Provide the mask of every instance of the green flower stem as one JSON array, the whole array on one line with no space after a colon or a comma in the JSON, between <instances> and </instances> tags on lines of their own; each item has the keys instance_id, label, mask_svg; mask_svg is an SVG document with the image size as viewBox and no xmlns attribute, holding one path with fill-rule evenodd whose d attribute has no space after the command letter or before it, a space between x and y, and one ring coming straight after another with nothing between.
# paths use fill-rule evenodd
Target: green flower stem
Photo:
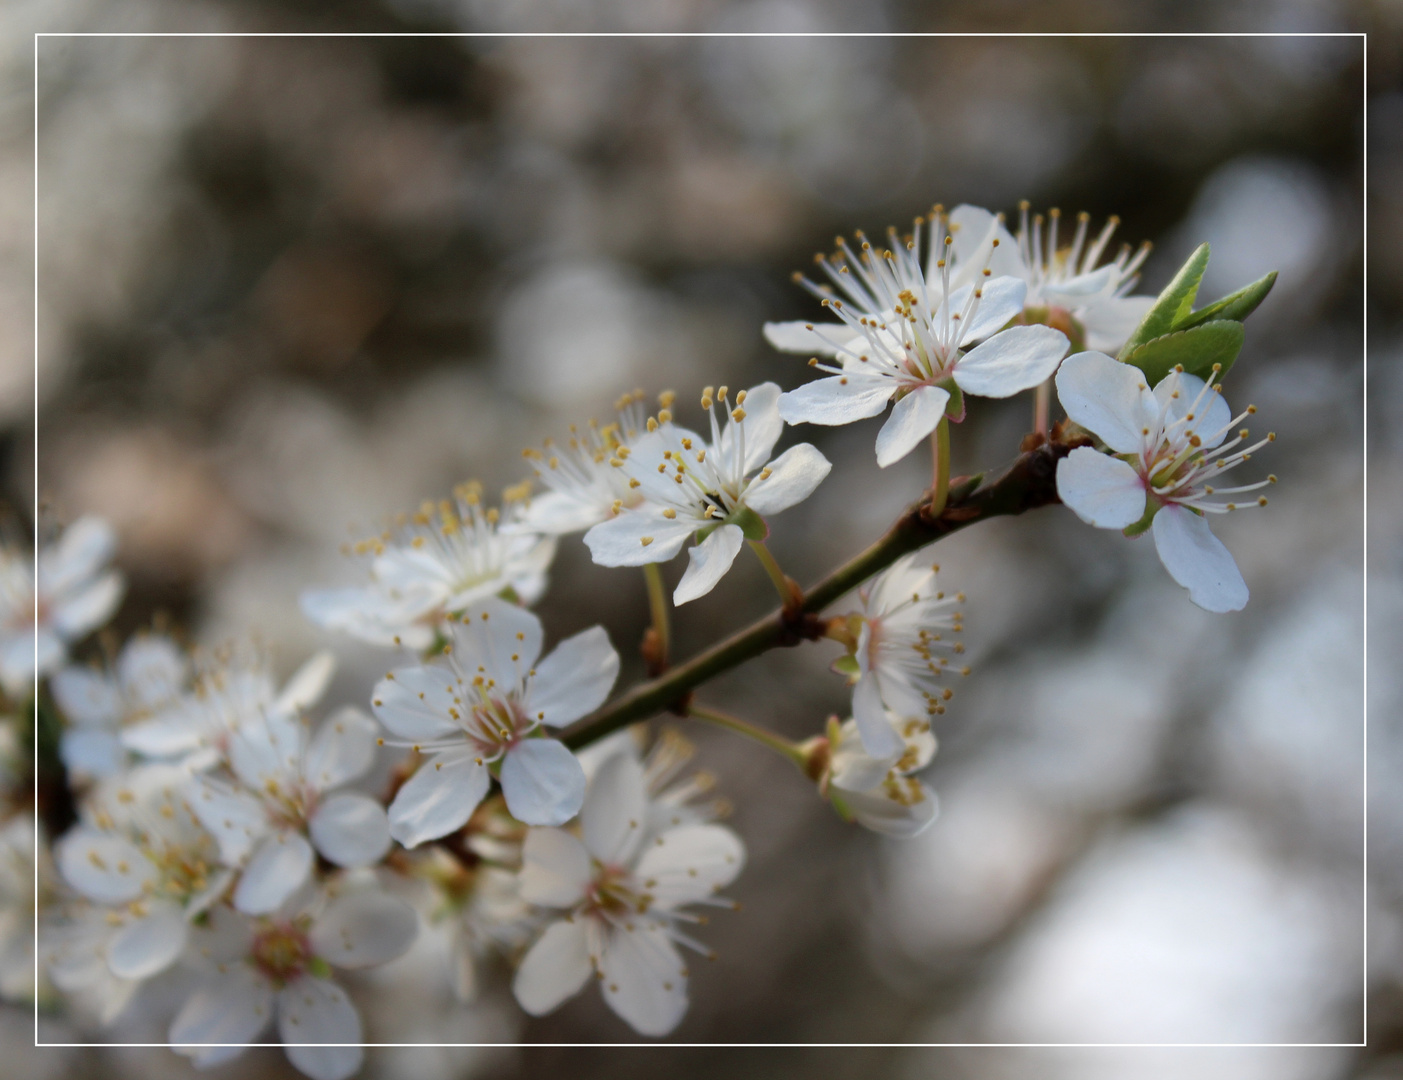
<instances>
[{"instance_id":1,"label":"green flower stem","mask_svg":"<svg viewBox=\"0 0 1403 1080\"><path fill-rule=\"evenodd\" d=\"M1049 426L1051 391L1051 381L1050 379L1038 385L1035 392L1034 413L1034 431L1045 438L1049 431Z\"/></svg>"},{"instance_id":2,"label":"green flower stem","mask_svg":"<svg viewBox=\"0 0 1403 1080\"><path fill-rule=\"evenodd\" d=\"M770 748L781 754L803 771L805 765L805 755L797 745L774 733L731 715L708 707L692 704L688 708L688 716L734 732Z\"/></svg>"},{"instance_id":3,"label":"green flower stem","mask_svg":"<svg viewBox=\"0 0 1403 1080\"><path fill-rule=\"evenodd\" d=\"M934 472L934 482L929 513L931 517L939 517L944 511L948 496L950 472L950 446L948 418L942 417L931 437Z\"/></svg>"},{"instance_id":4,"label":"green flower stem","mask_svg":"<svg viewBox=\"0 0 1403 1080\"><path fill-rule=\"evenodd\" d=\"M991 483L981 484L978 477L963 481L942 495L943 509L934 514L934 491L907 509L882 538L807 591L796 611L781 609L672 668L666 674L638 684L565 730L562 740L573 749L581 748L627 725L671 709L685 714L690 693L703 683L773 648L823 638L827 623L818 616L823 609L906 554L987 518L1020 514L1031 509L1059 502L1055 484L1057 462L1077 446L1090 444L1090 438L1083 436L1068 442L1054 442L1022 454L1006 473Z\"/></svg>"},{"instance_id":5,"label":"green flower stem","mask_svg":"<svg viewBox=\"0 0 1403 1080\"><path fill-rule=\"evenodd\" d=\"M647 587L653 630L655 635L658 662L665 667L670 649L670 627L669 604L659 563L648 563L643 566Z\"/></svg>"},{"instance_id":6,"label":"green flower stem","mask_svg":"<svg viewBox=\"0 0 1403 1080\"><path fill-rule=\"evenodd\" d=\"M796 602L789 580L783 572L773 555L763 541L749 540L748 544L756 554L770 578L778 594L782 604L790 606Z\"/></svg>"}]
</instances>

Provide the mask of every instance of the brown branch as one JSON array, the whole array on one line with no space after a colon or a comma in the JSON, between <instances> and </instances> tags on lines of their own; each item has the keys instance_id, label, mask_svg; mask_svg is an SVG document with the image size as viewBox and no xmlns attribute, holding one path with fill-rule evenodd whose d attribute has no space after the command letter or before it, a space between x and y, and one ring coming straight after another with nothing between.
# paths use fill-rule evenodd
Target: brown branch
<instances>
[{"instance_id":1,"label":"brown branch","mask_svg":"<svg viewBox=\"0 0 1403 1080\"><path fill-rule=\"evenodd\" d=\"M824 637L825 621L818 616L823 609L902 556L985 519L1014 515L1059 501L1054 479L1058 461L1075 447L1090 442L1084 436L1062 441L1055 430L1052 441L1022 454L1007 472L991 483L982 484L979 477L952 482L943 512L933 518L929 495L908 508L881 539L807 591L799 608L779 610L658 677L639 684L566 730L562 740L572 748L580 748L624 726L668 710L685 712L688 695L700 684L770 649Z\"/></svg>"}]
</instances>

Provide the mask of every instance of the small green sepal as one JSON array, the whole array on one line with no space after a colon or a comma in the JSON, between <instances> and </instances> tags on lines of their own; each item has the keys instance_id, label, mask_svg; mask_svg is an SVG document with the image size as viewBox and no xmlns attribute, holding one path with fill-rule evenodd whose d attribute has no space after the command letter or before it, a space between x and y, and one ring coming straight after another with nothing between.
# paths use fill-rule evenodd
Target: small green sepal
<instances>
[{"instance_id":1,"label":"small green sepal","mask_svg":"<svg viewBox=\"0 0 1403 1080\"><path fill-rule=\"evenodd\" d=\"M727 523L739 526L747 540L758 542L763 542L769 535L768 525L760 515L748 507L743 507L727 519Z\"/></svg>"},{"instance_id":2,"label":"small green sepal","mask_svg":"<svg viewBox=\"0 0 1403 1080\"><path fill-rule=\"evenodd\" d=\"M833 661L831 668L835 673L846 676L854 680L860 676L860 667L857 659L854 655L846 654Z\"/></svg>"},{"instance_id":3,"label":"small green sepal","mask_svg":"<svg viewBox=\"0 0 1403 1080\"><path fill-rule=\"evenodd\" d=\"M1123 529L1123 535L1129 538L1140 536L1150 528L1155 515L1161 507L1161 503L1153 499L1147 499L1146 511L1140 520Z\"/></svg>"}]
</instances>

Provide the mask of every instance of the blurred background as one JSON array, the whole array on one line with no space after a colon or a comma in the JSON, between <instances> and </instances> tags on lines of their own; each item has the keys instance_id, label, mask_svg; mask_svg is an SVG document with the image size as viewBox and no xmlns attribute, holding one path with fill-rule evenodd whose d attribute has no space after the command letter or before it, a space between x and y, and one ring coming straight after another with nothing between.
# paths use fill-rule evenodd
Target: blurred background
<instances>
[{"instance_id":1,"label":"blurred background","mask_svg":"<svg viewBox=\"0 0 1403 1080\"><path fill-rule=\"evenodd\" d=\"M48 38L38 44L39 208L38 388L40 528L95 511L115 523L131 588L115 625L127 634L162 614L196 642L257 632L288 672L315 647L333 646L342 660L331 700L363 703L386 655L316 631L296 609L300 589L357 578L339 543L473 476L495 491L524 475L520 451L636 387L678 390L684 422L702 384L802 383L803 360L770 352L760 324L817 313L788 277L841 232L905 224L935 201L1120 215L1123 241L1154 240L1140 292L1156 292L1198 241L1213 244L1204 301L1278 268L1227 391L1280 435L1261 467L1282 477L1269 509L1214 522L1253 590L1246 612L1210 617L1166 577L1150 544L1090 529L1058 507L977 527L940 546L946 589L965 591L970 675L938 728L941 820L917 840L895 843L843 825L786 764L709 730L690 730L752 856L731 894L745 905L705 929L720 959L695 971L684 1042L1335 1043L1361 1039L1367 904L1370 1049L1212 1050L936 1049L669 1057L676 1072L1016 1080L1186 1076L1284 1080L1403 1077L1403 440L1396 418L1403 409L1403 122L1397 6L1269 0L1247 5L954 3L940 22L917 4L844 7L816 0L258 2L253 0L32 1L5 5L0 175L0 486L25 518L33 492L31 31L868 30L1059 29L1370 30L1371 226L1370 871L1363 890L1364 45L1359 38L892 39ZM356 985L371 1039L387 1041L633 1041L591 991L541 1021L522 1017L499 979L473 1007L454 1005L434 958L418 955ZM809 582L877 536L927 481L922 455L878 471L872 423L786 434L816 442L837 466L814 498L777 520L773 547L790 574ZM824 644L764 656L707 691L711 701L800 738L847 698ZM652 1076L649 1053L460 1047L370 1050L367 1077ZM646 610L641 574L593 567L579 539L564 540L541 612L551 639L603 620L635 679ZM6 1008L0 1030L14 1076L187 1076L189 1065L164 1049L29 1051L31 1016ZM676 618L679 657L772 606L763 572L743 560L719 588ZM998 469L1015 457L1032 402L984 402L954 435L955 472ZM295 1075L272 1049L254 1051L218 1076ZM162 1039L166 1002L107 1037ZM46 1040L96 1037L47 1016Z\"/></svg>"}]
</instances>

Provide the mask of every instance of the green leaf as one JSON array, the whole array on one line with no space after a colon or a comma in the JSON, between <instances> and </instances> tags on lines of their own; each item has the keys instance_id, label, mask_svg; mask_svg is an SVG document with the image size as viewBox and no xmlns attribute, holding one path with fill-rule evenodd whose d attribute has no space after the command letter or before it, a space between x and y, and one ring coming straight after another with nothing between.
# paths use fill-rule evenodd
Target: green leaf
<instances>
[{"instance_id":1,"label":"green leaf","mask_svg":"<svg viewBox=\"0 0 1403 1080\"><path fill-rule=\"evenodd\" d=\"M1201 280L1209 260L1209 245L1205 242L1194 251L1162 293L1120 352L1118 359L1127 360L1136 349L1148 342L1171 332L1176 322L1189 315Z\"/></svg>"},{"instance_id":2,"label":"green leaf","mask_svg":"<svg viewBox=\"0 0 1403 1080\"><path fill-rule=\"evenodd\" d=\"M1219 379L1227 374L1243 345L1244 329L1242 323L1228 320L1214 320L1188 329L1167 334L1144 343L1123 359L1143 372L1149 385L1153 387L1179 365L1188 373L1207 379L1215 363L1221 365Z\"/></svg>"},{"instance_id":3,"label":"green leaf","mask_svg":"<svg viewBox=\"0 0 1403 1080\"><path fill-rule=\"evenodd\" d=\"M1270 292L1277 277L1277 271L1272 271L1260 279L1177 321L1172 329L1181 330L1200 325L1210 320L1230 320L1242 322L1251 314Z\"/></svg>"}]
</instances>

